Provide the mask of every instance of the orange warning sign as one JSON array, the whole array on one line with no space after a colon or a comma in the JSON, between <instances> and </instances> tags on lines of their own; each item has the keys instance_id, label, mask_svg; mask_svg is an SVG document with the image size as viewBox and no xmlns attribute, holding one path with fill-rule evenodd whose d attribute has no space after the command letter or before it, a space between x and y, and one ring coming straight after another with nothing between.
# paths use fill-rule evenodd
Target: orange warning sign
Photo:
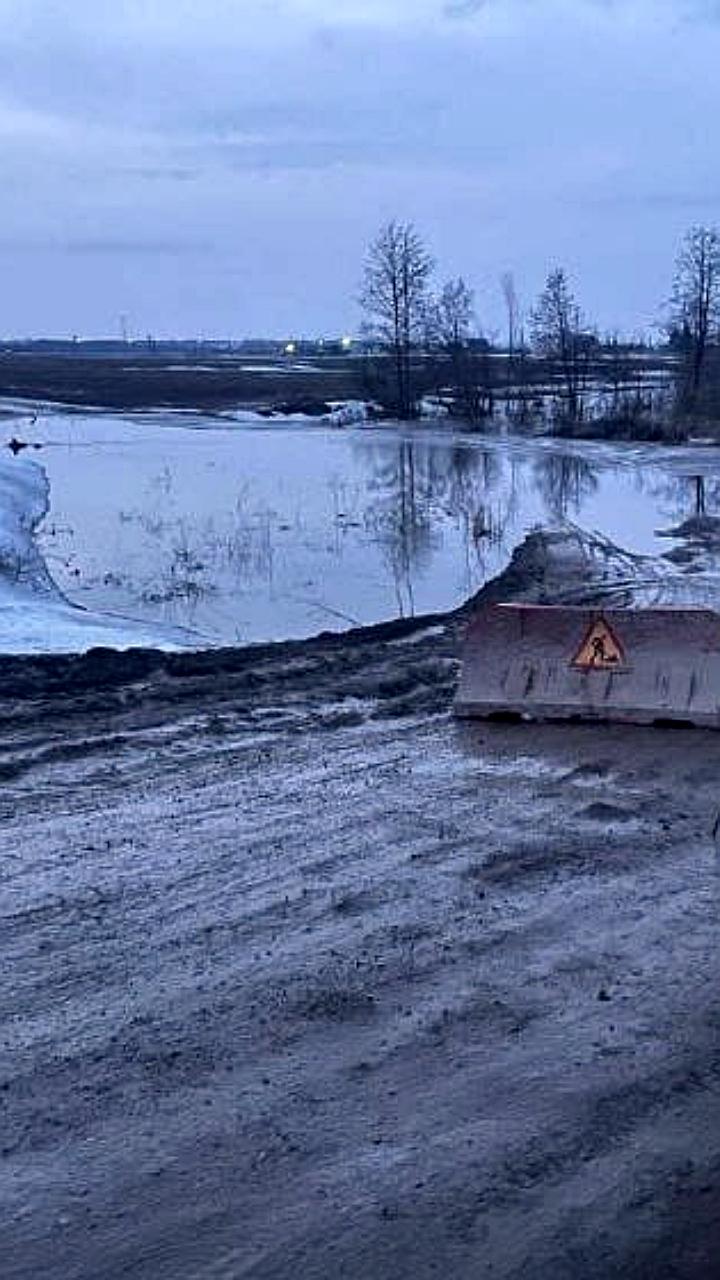
<instances>
[{"instance_id":1,"label":"orange warning sign","mask_svg":"<svg viewBox=\"0 0 720 1280\"><path fill-rule=\"evenodd\" d=\"M574 667L588 670L593 669L606 671L627 669L625 653L621 644L610 625L603 617L599 617L591 625L576 656L570 664Z\"/></svg>"}]
</instances>

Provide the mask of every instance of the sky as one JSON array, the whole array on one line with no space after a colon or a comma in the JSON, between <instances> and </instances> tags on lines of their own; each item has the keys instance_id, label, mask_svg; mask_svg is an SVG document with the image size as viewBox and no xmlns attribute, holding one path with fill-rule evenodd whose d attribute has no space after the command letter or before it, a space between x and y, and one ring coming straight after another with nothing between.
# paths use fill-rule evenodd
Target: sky
<instances>
[{"instance_id":1,"label":"sky","mask_svg":"<svg viewBox=\"0 0 720 1280\"><path fill-rule=\"evenodd\" d=\"M321 336L355 331L361 321L357 302L366 244L391 217L413 222L437 261L438 281L462 274L475 290L479 324L488 334L502 331L501 273L512 270L522 301L530 305L552 266L567 268L587 317L603 330L642 331L661 320L679 239L691 224L720 222L720 171L715 134L720 111L720 0L0 0L0 159L0 336L118 334L222 338Z\"/></svg>"}]
</instances>

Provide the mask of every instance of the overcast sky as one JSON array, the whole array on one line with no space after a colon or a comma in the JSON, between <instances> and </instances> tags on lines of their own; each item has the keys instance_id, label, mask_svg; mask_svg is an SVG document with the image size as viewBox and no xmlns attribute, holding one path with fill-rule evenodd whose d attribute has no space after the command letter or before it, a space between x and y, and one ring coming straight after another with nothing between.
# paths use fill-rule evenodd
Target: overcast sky
<instances>
[{"instance_id":1,"label":"overcast sky","mask_svg":"<svg viewBox=\"0 0 720 1280\"><path fill-rule=\"evenodd\" d=\"M604 328L641 329L659 318L678 238L690 223L720 221L720 169L716 134L720 117L720 0L0 0L0 139L3 179L0 206L0 334L118 334L123 313L133 335L286 336L354 330L358 322L356 295L365 245L380 223L393 216L413 220L431 246L443 277L463 273L476 290L478 314L489 329L500 323L498 275L512 268L522 296L532 298L552 264L567 265L588 313Z\"/></svg>"}]
</instances>

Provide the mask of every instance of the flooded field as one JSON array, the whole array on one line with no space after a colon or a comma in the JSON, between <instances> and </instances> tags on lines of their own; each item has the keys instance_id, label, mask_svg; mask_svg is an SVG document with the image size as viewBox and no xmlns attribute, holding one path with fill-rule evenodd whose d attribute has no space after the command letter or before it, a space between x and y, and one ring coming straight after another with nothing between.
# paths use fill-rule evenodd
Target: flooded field
<instances>
[{"instance_id":1,"label":"flooded field","mask_svg":"<svg viewBox=\"0 0 720 1280\"><path fill-rule=\"evenodd\" d=\"M249 419L171 413L136 415L46 413L23 433L44 447L32 454L50 480L50 509L39 535L40 547L58 587L75 603L157 625L190 628L200 643L219 644L306 636L388 618L444 610L457 605L503 567L517 541L534 525L568 520L598 531L630 550L655 554L669 546L655 531L695 511L700 485L710 511L720 456L716 449L566 443L465 433L441 423L410 428L393 425L336 430L315 424L266 425Z\"/></svg>"}]
</instances>

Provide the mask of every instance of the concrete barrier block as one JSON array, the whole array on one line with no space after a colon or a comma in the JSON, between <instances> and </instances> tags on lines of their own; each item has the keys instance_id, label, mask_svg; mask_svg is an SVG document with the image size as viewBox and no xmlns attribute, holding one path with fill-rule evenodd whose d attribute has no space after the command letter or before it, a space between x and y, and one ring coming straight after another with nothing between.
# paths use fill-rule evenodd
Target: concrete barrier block
<instances>
[{"instance_id":1,"label":"concrete barrier block","mask_svg":"<svg viewBox=\"0 0 720 1280\"><path fill-rule=\"evenodd\" d=\"M459 717L596 720L647 724L676 722L720 728L720 615L709 610L677 608L610 610L517 604L496 604L483 607L471 621L465 640L462 673L454 710Z\"/></svg>"}]
</instances>

